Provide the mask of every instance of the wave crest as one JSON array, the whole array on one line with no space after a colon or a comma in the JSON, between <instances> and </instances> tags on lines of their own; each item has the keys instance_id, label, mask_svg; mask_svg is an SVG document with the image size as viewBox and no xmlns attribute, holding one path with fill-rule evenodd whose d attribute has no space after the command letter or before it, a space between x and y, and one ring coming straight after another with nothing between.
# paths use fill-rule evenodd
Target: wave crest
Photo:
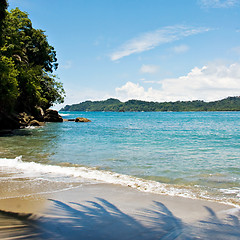
<instances>
[{"instance_id":1,"label":"wave crest","mask_svg":"<svg viewBox=\"0 0 240 240\"><path fill-rule=\"evenodd\" d=\"M88 182L116 184L133 188L139 190L143 192L149 192L159 194L174 196L178 196L196 199L198 198L203 199L211 200L220 201L220 199L215 199L208 196L207 192L204 192L196 187L196 188L185 186L174 185L166 184L150 180L141 179L136 177L103 170L98 170L93 168L80 166L69 166L47 165L39 163L33 162L26 162L22 161L22 156L19 156L13 159L0 158L0 170L4 168L8 171L8 169L11 173L13 169L18 171L28 176L30 174L33 176L38 175L46 177L56 177L64 179L69 178L81 178L81 182L84 180ZM231 200L224 201L221 199L224 203L232 204ZM235 203L232 205L240 205L239 203Z\"/></svg>"}]
</instances>

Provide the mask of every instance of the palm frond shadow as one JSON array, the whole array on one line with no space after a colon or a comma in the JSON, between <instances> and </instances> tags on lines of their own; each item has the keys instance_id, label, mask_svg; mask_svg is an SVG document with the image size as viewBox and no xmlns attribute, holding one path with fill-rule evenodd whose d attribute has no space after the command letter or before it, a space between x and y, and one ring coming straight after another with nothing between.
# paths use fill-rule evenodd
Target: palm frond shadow
<instances>
[{"instance_id":1,"label":"palm frond shadow","mask_svg":"<svg viewBox=\"0 0 240 240\"><path fill-rule=\"evenodd\" d=\"M40 230L34 227L36 221L35 220L35 216L31 214L23 214L5 211L0 210L0 239L9 239L13 238L22 239L36 239L36 237L40 235Z\"/></svg>"},{"instance_id":2,"label":"palm frond shadow","mask_svg":"<svg viewBox=\"0 0 240 240\"><path fill-rule=\"evenodd\" d=\"M185 233L188 226L181 221L180 219L173 215L173 214L165 205L160 202L154 201L154 206L150 209L146 209L143 211L144 215L141 214L140 216L144 221L145 222L149 224L149 228L150 232L154 233L154 231L157 235L161 235L161 239L174 239L179 238L186 239L190 239Z\"/></svg>"},{"instance_id":3,"label":"palm frond shadow","mask_svg":"<svg viewBox=\"0 0 240 240\"><path fill-rule=\"evenodd\" d=\"M198 225L200 225L194 229L196 233L200 236L214 236L215 239L223 240L227 239L231 239L235 240L240 239L240 208L236 214L228 214L227 218L223 220L219 219L215 212L210 208L205 206L205 209L208 211L209 215L208 219L200 221Z\"/></svg>"},{"instance_id":4,"label":"palm frond shadow","mask_svg":"<svg viewBox=\"0 0 240 240\"><path fill-rule=\"evenodd\" d=\"M209 239L212 237L215 239L239 239L240 235L240 213L237 215L228 215L228 219L224 220L219 219L213 210L207 207L205 208L209 213L209 218L192 225L184 223L171 212L165 205L160 202L153 202L152 207L145 209L141 209L133 216L126 214L115 205L104 199L96 197L96 201L89 201L83 204L72 202L67 204L61 201L49 199L54 204L54 208L50 210L47 216L35 218L31 215L20 215L13 213L0 211L0 238L5 239L1 236L16 237L19 239L83 239L89 240L96 239L113 240L122 239L131 240L169 239ZM11 230L6 232L7 229L1 228L1 216L4 216L19 222Z\"/></svg>"}]
</instances>

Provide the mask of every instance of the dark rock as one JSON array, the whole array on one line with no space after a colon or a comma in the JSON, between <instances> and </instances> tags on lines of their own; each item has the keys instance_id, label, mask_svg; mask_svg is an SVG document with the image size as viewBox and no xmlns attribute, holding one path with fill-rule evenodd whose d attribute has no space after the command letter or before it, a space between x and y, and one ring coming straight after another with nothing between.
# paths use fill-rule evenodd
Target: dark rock
<instances>
[{"instance_id":1,"label":"dark rock","mask_svg":"<svg viewBox=\"0 0 240 240\"><path fill-rule=\"evenodd\" d=\"M30 115L29 115L25 112L21 113L19 113L18 118L18 122L19 120L20 127L25 127L29 125L30 121L34 120L34 117Z\"/></svg>"},{"instance_id":2,"label":"dark rock","mask_svg":"<svg viewBox=\"0 0 240 240\"><path fill-rule=\"evenodd\" d=\"M40 122L44 121L44 112L42 108L40 107L35 107L34 115L36 120L40 121Z\"/></svg>"},{"instance_id":3,"label":"dark rock","mask_svg":"<svg viewBox=\"0 0 240 240\"><path fill-rule=\"evenodd\" d=\"M30 121L28 125L31 126L42 126L45 124L42 122L40 122L36 120L31 120L33 121Z\"/></svg>"},{"instance_id":4,"label":"dark rock","mask_svg":"<svg viewBox=\"0 0 240 240\"><path fill-rule=\"evenodd\" d=\"M92 121L86 118L81 117L77 117L75 120L75 122L90 122Z\"/></svg>"},{"instance_id":5,"label":"dark rock","mask_svg":"<svg viewBox=\"0 0 240 240\"><path fill-rule=\"evenodd\" d=\"M90 122L92 121L86 118L80 117L79 117L75 119L63 119L64 122Z\"/></svg>"},{"instance_id":6,"label":"dark rock","mask_svg":"<svg viewBox=\"0 0 240 240\"><path fill-rule=\"evenodd\" d=\"M47 109L44 116L44 121L47 122L63 122L63 118L60 116L56 110L48 109Z\"/></svg>"},{"instance_id":7,"label":"dark rock","mask_svg":"<svg viewBox=\"0 0 240 240\"><path fill-rule=\"evenodd\" d=\"M43 126L45 121L46 122L63 122L63 120L56 110L47 109L45 115L41 107L36 107L35 111L32 112L33 116L26 112L16 113L6 113L0 112L0 130L8 129L11 130L15 129L24 128L28 126Z\"/></svg>"},{"instance_id":8,"label":"dark rock","mask_svg":"<svg viewBox=\"0 0 240 240\"><path fill-rule=\"evenodd\" d=\"M0 130L3 129L9 129L11 130L19 128L20 126L17 115L12 114L8 114L0 112Z\"/></svg>"}]
</instances>

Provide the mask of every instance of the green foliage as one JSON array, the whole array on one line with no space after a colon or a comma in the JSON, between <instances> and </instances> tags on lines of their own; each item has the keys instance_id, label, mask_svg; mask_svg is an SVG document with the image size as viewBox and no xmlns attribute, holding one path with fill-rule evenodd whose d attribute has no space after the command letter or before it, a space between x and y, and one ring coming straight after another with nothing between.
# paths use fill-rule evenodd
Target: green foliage
<instances>
[{"instance_id":1,"label":"green foliage","mask_svg":"<svg viewBox=\"0 0 240 240\"><path fill-rule=\"evenodd\" d=\"M1 95L1 105L4 105L4 110L10 112L13 106L16 111L25 111L32 112L37 105L45 109L53 105L53 103L62 103L64 98L64 92L62 84L57 81L56 76L51 73L58 68L56 53L53 47L47 42L47 37L42 30L33 28L27 13L23 12L17 8L10 11L11 12L6 11L1 30L2 43L0 51L1 61L0 89Z\"/></svg>"},{"instance_id":2,"label":"green foliage","mask_svg":"<svg viewBox=\"0 0 240 240\"><path fill-rule=\"evenodd\" d=\"M4 20L6 16L6 10L8 5L6 0L0 0L0 49L3 43L3 28Z\"/></svg>"},{"instance_id":3,"label":"green foliage","mask_svg":"<svg viewBox=\"0 0 240 240\"><path fill-rule=\"evenodd\" d=\"M160 103L156 102L149 102L137 100L130 100L124 103L116 99L109 99L105 101L87 101L82 103L70 105L66 105L61 111L104 111L117 112L122 111L139 112L144 111L144 112L167 111L173 111L177 112L190 111L240 111L240 97L229 97L219 101L210 102L198 101L200 100L194 101L190 101L164 102Z\"/></svg>"},{"instance_id":4,"label":"green foliage","mask_svg":"<svg viewBox=\"0 0 240 240\"><path fill-rule=\"evenodd\" d=\"M5 111L8 109L12 110L17 99L18 95L18 82L17 80L18 72L15 68L13 60L4 56L0 56L0 80L1 78L0 85L0 112Z\"/></svg>"},{"instance_id":5,"label":"green foliage","mask_svg":"<svg viewBox=\"0 0 240 240\"><path fill-rule=\"evenodd\" d=\"M40 91L41 97L41 107L42 105L45 109L50 107L53 102L56 103L63 103L64 101L64 99L65 91L64 91L62 83L55 80L56 78L56 76L54 75L44 74L42 78L41 79L41 93Z\"/></svg>"}]
</instances>

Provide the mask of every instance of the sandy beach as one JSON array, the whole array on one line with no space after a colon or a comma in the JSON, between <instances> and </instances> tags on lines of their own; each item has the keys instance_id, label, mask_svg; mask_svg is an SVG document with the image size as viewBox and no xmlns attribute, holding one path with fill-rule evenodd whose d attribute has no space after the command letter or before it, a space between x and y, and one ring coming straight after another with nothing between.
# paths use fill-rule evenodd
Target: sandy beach
<instances>
[{"instance_id":1,"label":"sandy beach","mask_svg":"<svg viewBox=\"0 0 240 240\"><path fill-rule=\"evenodd\" d=\"M45 194L34 194L29 196L16 198L9 198L0 200L0 239L114 239L131 239L135 240L144 239L240 239L240 210L228 205L207 201L145 193L126 187L109 184L91 184L81 186L71 189Z\"/></svg>"},{"instance_id":2,"label":"sandy beach","mask_svg":"<svg viewBox=\"0 0 240 240\"><path fill-rule=\"evenodd\" d=\"M37 240L131 240L240 240L240 43L240 0L231 0L113 1L86 0L60 1L2 0L0 6L0 240L32 239Z\"/></svg>"}]
</instances>

